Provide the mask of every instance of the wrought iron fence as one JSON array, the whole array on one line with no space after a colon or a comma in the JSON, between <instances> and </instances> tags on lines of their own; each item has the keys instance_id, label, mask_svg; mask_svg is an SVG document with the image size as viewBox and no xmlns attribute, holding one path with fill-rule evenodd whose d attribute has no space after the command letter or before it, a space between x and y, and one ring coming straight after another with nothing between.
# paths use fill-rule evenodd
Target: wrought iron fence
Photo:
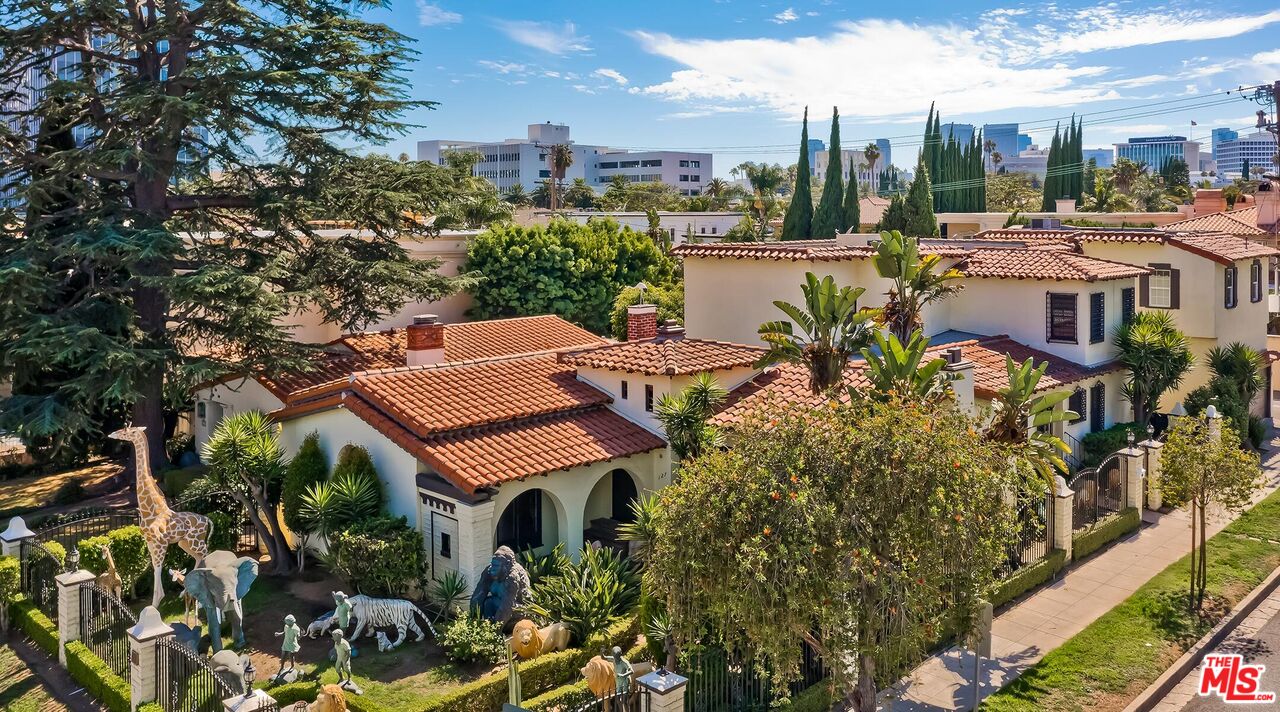
<instances>
[{"instance_id":1,"label":"wrought iron fence","mask_svg":"<svg viewBox=\"0 0 1280 712\"><path fill-rule=\"evenodd\" d=\"M731 654L719 649L708 649L690 656L686 669L681 671L689 678L685 700L685 709L689 712L763 712L770 709L775 701L775 691L768 672L751 658ZM779 697L793 696L826 678L828 673L819 656L808 646L804 646L799 679L789 685L789 689Z\"/></svg>"},{"instance_id":2,"label":"wrought iron fence","mask_svg":"<svg viewBox=\"0 0 1280 712\"><path fill-rule=\"evenodd\" d=\"M165 712L221 712L222 701L239 694L228 679L213 670L207 658L171 638L163 638L156 641L157 671L157 702Z\"/></svg>"},{"instance_id":3,"label":"wrought iron fence","mask_svg":"<svg viewBox=\"0 0 1280 712\"><path fill-rule=\"evenodd\" d=\"M1080 440L1068 432L1063 432L1062 437L1063 442L1069 447L1070 453L1064 454L1063 458L1069 469L1069 472L1077 470L1081 465L1083 461L1083 446Z\"/></svg>"},{"instance_id":4,"label":"wrought iron fence","mask_svg":"<svg viewBox=\"0 0 1280 712\"><path fill-rule=\"evenodd\" d=\"M1048 555L1051 545L1054 498L1051 492L1047 492L1040 497L1024 496L1018 507L1017 518L1018 524L1017 537L1007 548L1007 555L1002 575L1007 576L1021 569L1036 563Z\"/></svg>"},{"instance_id":5,"label":"wrought iron fence","mask_svg":"<svg viewBox=\"0 0 1280 712\"><path fill-rule=\"evenodd\" d=\"M1106 458L1097 468L1089 468L1081 471L1070 480L1069 486L1074 492L1073 510L1072 514L1073 529L1082 529L1093 525L1100 519L1108 515L1122 510L1125 490L1124 473L1120 456L1114 454Z\"/></svg>"},{"instance_id":6,"label":"wrought iron fence","mask_svg":"<svg viewBox=\"0 0 1280 712\"><path fill-rule=\"evenodd\" d=\"M99 511L89 511L60 518L53 524L37 531L34 539L40 543L57 542L68 551L74 549L81 540L106 534L115 529L138 524L139 518L136 510L120 510L106 513Z\"/></svg>"},{"instance_id":7,"label":"wrought iron fence","mask_svg":"<svg viewBox=\"0 0 1280 712\"><path fill-rule=\"evenodd\" d=\"M616 692L607 696L593 699L573 709L573 712L648 712L651 708L651 702L648 691L634 686L627 692Z\"/></svg>"},{"instance_id":8,"label":"wrought iron fence","mask_svg":"<svg viewBox=\"0 0 1280 712\"><path fill-rule=\"evenodd\" d=\"M245 513L242 517L239 534L236 545L236 553L244 554L249 553L258 553L260 546L258 531L251 519Z\"/></svg>"},{"instance_id":9,"label":"wrought iron fence","mask_svg":"<svg viewBox=\"0 0 1280 712\"><path fill-rule=\"evenodd\" d=\"M21 589L24 596L29 600L56 625L58 614L57 588L55 578L62 571L62 563L52 550L43 543L32 539L22 540L19 551Z\"/></svg>"},{"instance_id":10,"label":"wrought iron fence","mask_svg":"<svg viewBox=\"0 0 1280 712\"><path fill-rule=\"evenodd\" d=\"M129 643L127 632L136 622L136 616L121 600L108 591L93 583L84 583L79 588L79 628L82 642L115 673L125 679L129 678Z\"/></svg>"}]
</instances>

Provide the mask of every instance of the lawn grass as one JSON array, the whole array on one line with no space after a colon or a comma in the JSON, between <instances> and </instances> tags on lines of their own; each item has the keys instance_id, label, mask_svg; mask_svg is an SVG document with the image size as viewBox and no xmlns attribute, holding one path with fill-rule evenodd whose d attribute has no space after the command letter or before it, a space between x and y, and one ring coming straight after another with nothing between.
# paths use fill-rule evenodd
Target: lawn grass
<instances>
[{"instance_id":1,"label":"lawn grass","mask_svg":"<svg viewBox=\"0 0 1280 712\"><path fill-rule=\"evenodd\" d=\"M1117 607L1113 608L984 702L981 709L996 712L1046 710L1063 712L1101 708L1118 709L1148 686L1280 564L1280 543L1244 538L1268 532L1280 533L1280 491L1269 496L1249 513L1208 541L1208 596L1203 614L1191 615L1186 604L1190 557L1182 558L1151 579Z\"/></svg>"},{"instance_id":2,"label":"lawn grass","mask_svg":"<svg viewBox=\"0 0 1280 712\"><path fill-rule=\"evenodd\" d=\"M17 478L0 483L0 518L5 518L26 513L54 504L56 495L61 487L70 482L78 481L83 488L100 482L119 473L121 468L117 463L102 461L87 466L55 473Z\"/></svg>"},{"instance_id":3,"label":"lawn grass","mask_svg":"<svg viewBox=\"0 0 1280 712\"><path fill-rule=\"evenodd\" d=\"M9 712L37 712L52 705L54 698L42 682L16 654L11 648L5 645L0 645L0 709Z\"/></svg>"}]
</instances>

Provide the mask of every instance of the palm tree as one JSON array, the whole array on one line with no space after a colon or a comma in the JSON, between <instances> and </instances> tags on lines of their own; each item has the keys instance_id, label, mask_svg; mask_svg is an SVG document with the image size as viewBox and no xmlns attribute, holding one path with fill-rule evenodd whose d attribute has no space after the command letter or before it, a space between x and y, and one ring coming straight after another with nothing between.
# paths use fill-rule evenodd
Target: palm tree
<instances>
[{"instance_id":1,"label":"palm tree","mask_svg":"<svg viewBox=\"0 0 1280 712\"><path fill-rule=\"evenodd\" d=\"M581 209L595 207L597 200L597 195L587 182L585 178L575 178L569 187L565 192L563 198L563 205L570 206Z\"/></svg>"},{"instance_id":2,"label":"palm tree","mask_svg":"<svg viewBox=\"0 0 1280 712\"><path fill-rule=\"evenodd\" d=\"M997 144L995 140L990 138L988 138L983 141L983 150L992 161L992 170L994 170L994 156L997 152L996 151Z\"/></svg>"},{"instance_id":3,"label":"palm tree","mask_svg":"<svg viewBox=\"0 0 1280 712\"><path fill-rule=\"evenodd\" d=\"M755 163L747 161L737 167L747 178L757 195L774 195L777 191L786 181L786 173L779 164Z\"/></svg>"},{"instance_id":4,"label":"palm tree","mask_svg":"<svg viewBox=\"0 0 1280 712\"><path fill-rule=\"evenodd\" d=\"M696 375L693 381L677 395L666 394L660 398L654 409L655 416L662 425L676 462L700 456L707 449L718 447L722 442L721 433L707 422L728 396L728 391L723 388L712 374L705 372Z\"/></svg>"},{"instance_id":5,"label":"palm tree","mask_svg":"<svg viewBox=\"0 0 1280 712\"><path fill-rule=\"evenodd\" d=\"M1061 439L1048 432L1041 432L1042 427L1077 419L1080 415L1070 410L1057 410L1056 406L1071 396L1070 391L1060 391L1036 396L1037 387L1048 366L1047 360L1036 367L1032 357L1019 365L1006 353L1006 366L1008 377L1008 387L999 391L993 402L993 420L984 434L987 439L1012 445L1019 449L1021 458L1052 488L1055 469L1067 474L1068 469L1063 457L1072 451Z\"/></svg>"},{"instance_id":6,"label":"palm tree","mask_svg":"<svg viewBox=\"0 0 1280 712\"><path fill-rule=\"evenodd\" d=\"M551 174L550 197L550 209L554 211L558 206L558 192L559 182L563 180L566 172L573 162L573 155L571 147L565 144L556 144L549 147L547 155Z\"/></svg>"},{"instance_id":7,"label":"palm tree","mask_svg":"<svg viewBox=\"0 0 1280 712\"><path fill-rule=\"evenodd\" d=\"M941 259L938 255L919 255L918 238L904 236L897 230L881 232L881 240L876 244L877 255L872 259L878 274L892 282L887 302L881 314L881 320L900 341L906 343L912 331L923 328L921 313L928 304L945 299L959 292L962 287L957 280L963 275L955 268L939 271Z\"/></svg>"},{"instance_id":8,"label":"palm tree","mask_svg":"<svg viewBox=\"0 0 1280 712\"><path fill-rule=\"evenodd\" d=\"M922 364L930 341L917 329L904 345L895 335L874 331L875 348L864 347L861 352L866 362L865 375L872 387L868 390L860 390L850 386L849 391L851 398L897 396L929 400L943 397L950 392L950 382L956 379L955 375L944 370L946 359L936 358Z\"/></svg>"},{"instance_id":9,"label":"palm tree","mask_svg":"<svg viewBox=\"0 0 1280 712\"><path fill-rule=\"evenodd\" d=\"M608 209L626 211L631 191L631 183L627 176L620 174L616 174L610 177L603 198L603 204Z\"/></svg>"},{"instance_id":10,"label":"palm tree","mask_svg":"<svg viewBox=\"0 0 1280 712\"><path fill-rule=\"evenodd\" d=\"M874 142L870 142L863 150L867 163L873 173L875 173L878 160L882 155L878 145Z\"/></svg>"},{"instance_id":11,"label":"palm tree","mask_svg":"<svg viewBox=\"0 0 1280 712\"><path fill-rule=\"evenodd\" d=\"M1138 313L1116 329L1113 340L1119 353L1118 360L1129 372L1122 391L1133 407L1135 423L1145 426L1164 392L1177 386L1194 361L1186 336L1176 328L1174 320L1167 311L1147 311Z\"/></svg>"},{"instance_id":12,"label":"palm tree","mask_svg":"<svg viewBox=\"0 0 1280 712\"><path fill-rule=\"evenodd\" d=\"M1123 212L1133 210L1133 202L1129 197L1117 189L1115 176L1113 172L1099 169L1095 174L1093 192L1084 196L1084 206L1086 210L1094 212Z\"/></svg>"},{"instance_id":13,"label":"palm tree","mask_svg":"<svg viewBox=\"0 0 1280 712\"><path fill-rule=\"evenodd\" d=\"M990 155L992 164L992 170L995 171L997 167L1001 164L1003 160L1003 154L999 151L992 151Z\"/></svg>"},{"instance_id":14,"label":"palm tree","mask_svg":"<svg viewBox=\"0 0 1280 712\"><path fill-rule=\"evenodd\" d=\"M806 273L806 283L800 286L805 297L804 308L779 300L773 304L792 320L763 323L757 331L770 350L755 364L757 368L785 362L805 365L810 373L810 390L815 394L826 392L841 382L844 368L849 358L869 345L873 340L875 310L859 310L857 302L865 291L862 287L837 287L834 278L829 275L820 280L812 273ZM803 333L795 334L793 323L798 325Z\"/></svg>"},{"instance_id":15,"label":"palm tree","mask_svg":"<svg viewBox=\"0 0 1280 712\"><path fill-rule=\"evenodd\" d=\"M1266 384L1261 372L1266 364L1265 356L1254 349L1240 342L1234 342L1225 347L1214 347L1206 355L1207 365L1214 376L1222 379L1233 386L1242 404L1247 408L1264 388Z\"/></svg>"},{"instance_id":16,"label":"palm tree","mask_svg":"<svg viewBox=\"0 0 1280 712\"><path fill-rule=\"evenodd\" d=\"M1137 180L1145 171L1144 164L1139 164L1128 158L1121 157L1116 159L1113 169L1116 185L1122 192L1129 193Z\"/></svg>"},{"instance_id":17,"label":"palm tree","mask_svg":"<svg viewBox=\"0 0 1280 712\"><path fill-rule=\"evenodd\" d=\"M702 191L704 195L710 198L713 209L718 206L721 206L727 198L727 193L729 189L729 183L718 177L708 182Z\"/></svg>"},{"instance_id":18,"label":"palm tree","mask_svg":"<svg viewBox=\"0 0 1280 712\"><path fill-rule=\"evenodd\" d=\"M516 183L508 188L503 195L503 200L508 203L517 207L527 207L533 205L533 199L525 190L521 183Z\"/></svg>"}]
</instances>

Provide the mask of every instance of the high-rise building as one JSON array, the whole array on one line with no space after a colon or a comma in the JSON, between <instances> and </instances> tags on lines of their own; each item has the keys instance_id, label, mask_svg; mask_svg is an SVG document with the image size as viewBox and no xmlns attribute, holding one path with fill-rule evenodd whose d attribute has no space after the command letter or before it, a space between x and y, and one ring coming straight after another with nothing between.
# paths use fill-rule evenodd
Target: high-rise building
<instances>
[{"instance_id":1,"label":"high-rise building","mask_svg":"<svg viewBox=\"0 0 1280 712\"><path fill-rule=\"evenodd\" d=\"M675 151L655 151L633 152L597 145L577 144L571 140L569 125L546 123L528 125L527 139L513 138L498 142L486 142L438 139L419 141L417 145L418 159L443 165L449 152L464 151L479 153L481 157L474 167L475 175L489 180L501 191L518 184L530 191L551 175L547 154L550 146L560 144L571 146L573 161L565 172L564 181L570 183L579 177L599 191L615 176L621 175L633 182L663 182L676 188L684 195L699 195L712 177L712 154Z\"/></svg>"},{"instance_id":2,"label":"high-rise building","mask_svg":"<svg viewBox=\"0 0 1280 712\"><path fill-rule=\"evenodd\" d=\"M825 150L826 146L823 140L810 138L807 144L808 161L810 168L811 174L813 174L813 168L817 152Z\"/></svg>"},{"instance_id":3,"label":"high-rise building","mask_svg":"<svg viewBox=\"0 0 1280 712\"><path fill-rule=\"evenodd\" d=\"M879 163L882 169L893 164L891 152L891 143L889 139L885 138L877 138L875 142L880 151L880 159Z\"/></svg>"},{"instance_id":4,"label":"high-rise building","mask_svg":"<svg viewBox=\"0 0 1280 712\"><path fill-rule=\"evenodd\" d=\"M1017 139L1017 153L1019 154L1026 150L1029 150L1032 145L1032 138L1027 134L1018 134Z\"/></svg>"},{"instance_id":5,"label":"high-rise building","mask_svg":"<svg viewBox=\"0 0 1280 712\"><path fill-rule=\"evenodd\" d=\"M1214 128L1211 133L1211 151L1213 159L1217 161L1219 154L1219 145L1224 142L1229 141L1233 141L1239 138L1238 132L1228 128Z\"/></svg>"},{"instance_id":6,"label":"high-rise building","mask_svg":"<svg viewBox=\"0 0 1280 712\"><path fill-rule=\"evenodd\" d=\"M1114 149L1083 149L1083 158L1086 163L1092 158L1096 161L1097 167L1102 168L1110 167L1114 165Z\"/></svg>"},{"instance_id":7,"label":"high-rise building","mask_svg":"<svg viewBox=\"0 0 1280 712\"><path fill-rule=\"evenodd\" d=\"M1131 137L1126 143L1115 143L1115 159L1124 158L1140 163L1145 163L1152 171L1159 171L1167 160L1175 157L1183 159L1191 170L1195 170L1199 163L1199 143L1182 136L1161 136L1157 137Z\"/></svg>"},{"instance_id":8,"label":"high-rise building","mask_svg":"<svg viewBox=\"0 0 1280 712\"><path fill-rule=\"evenodd\" d=\"M868 164L865 152L861 150L844 149L840 152L841 158L842 178L847 182L852 174L862 184L872 184L877 180L879 172L887 165L883 156L878 157L874 166ZM830 160L830 153L827 149L816 153L815 160L812 165L815 175L824 176Z\"/></svg>"},{"instance_id":9,"label":"high-rise building","mask_svg":"<svg viewBox=\"0 0 1280 712\"><path fill-rule=\"evenodd\" d=\"M1017 155L1019 151L1018 131L1020 126L1016 123L1005 123L1003 124L987 124L983 126L983 135L984 143L989 140L995 141L995 149L1004 157L1012 157Z\"/></svg>"},{"instance_id":10,"label":"high-rise building","mask_svg":"<svg viewBox=\"0 0 1280 712\"><path fill-rule=\"evenodd\" d=\"M949 138L954 137L956 141L963 144L972 140L975 129L972 124L952 123L948 123L940 125L941 136L943 143L947 142Z\"/></svg>"},{"instance_id":11,"label":"high-rise building","mask_svg":"<svg viewBox=\"0 0 1280 712\"><path fill-rule=\"evenodd\" d=\"M1216 169L1220 175L1229 174L1240 174L1245 160L1249 161L1251 167L1261 167L1268 170L1275 170L1274 157L1280 149L1274 136L1264 130L1250 135L1238 136L1233 139L1223 141L1215 145Z\"/></svg>"}]
</instances>

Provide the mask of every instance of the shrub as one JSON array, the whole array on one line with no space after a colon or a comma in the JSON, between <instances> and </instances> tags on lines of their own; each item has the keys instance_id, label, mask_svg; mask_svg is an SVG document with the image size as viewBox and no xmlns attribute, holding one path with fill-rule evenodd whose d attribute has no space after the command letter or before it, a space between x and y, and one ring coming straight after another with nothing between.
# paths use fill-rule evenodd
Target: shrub
<instances>
[{"instance_id":1,"label":"shrub","mask_svg":"<svg viewBox=\"0 0 1280 712\"><path fill-rule=\"evenodd\" d=\"M112 531L107 534L81 540L77 546L80 556L80 566L98 575L107 569L105 558L102 553L102 547L109 547L122 583L124 596L136 594L136 586L143 575L152 570L145 539L139 526L127 526Z\"/></svg>"},{"instance_id":2,"label":"shrub","mask_svg":"<svg viewBox=\"0 0 1280 712\"><path fill-rule=\"evenodd\" d=\"M529 548L521 549L517 554L518 561L529 575L531 585L537 584L546 577L564 572L571 565L571 561L564 553L564 543L560 541L546 555L537 555L534 550Z\"/></svg>"},{"instance_id":3,"label":"shrub","mask_svg":"<svg viewBox=\"0 0 1280 712\"><path fill-rule=\"evenodd\" d=\"M1030 566L1021 569L1001 582L990 596L990 601L993 607L998 607L1039 586L1047 581L1066 565L1065 556L1065 551L1056 549L1049 553L1047 557Z\"/></svg>"},{"instance_id":4,"label":"shrub","mask_svg":"<svg viewBox=\"0 0 1280 712\"><path fill-rule=\"evenodd\" d=\"M1092 527L1073 534L1073 559L1078 561L1101 548L1108 543L1138 529L1141 524L1141 512L1136 508L1129 508L1120 513L1101 520Z\"/></svg>"},{"instance_id":5,"label":"shrub","mask_svg":"<svg viewBox=\"0 0 1280 712\"><path fill-rule=\"evenodd\" d=\"M90 695L104 705L111 712L129 712L131 708L131 691L129 683L114 673L104 661L99 658L81 641L72 641L66 645L66 668L71 677L81 684Z\"/></svg>"},{"instance_id":6,"label":"shrub","mask_svg":"<svg viewBox=\"0 0 1280 712\"><path fill-rule=\"evenodd\" d=\"M21 630L39 647L51 656L58 656L58 631L55 624L29 600L21 600L10 606L14 624Z\"/></svg>"},{"instance_id":7,"label":"shrub","mask_svg":"<svg viewBox=\"0 0 1280 712\"><path fill-rule=\"evenodd\" d=\"M639 289L633 285L625 288L620 291L614 301L610 316L610 330L613 337L619 340L625 340L627 336L627 307L642 303L657 305L657 318L659 324L669 320L684 323L684 286L682 281L667 285L649 285L642 295Z\"/></svg>"},{"instance_id":8,"label":"shrub","mask_svg":"<svg viewBox=\"0 0 1280 712\"><path fill-rule=\"evenodd\" d=\"M227 487L202 474L195 477L182 488L182 494L176 497L178 509L208 515L213 513L242 512L242 505L231 494ZM206 472L205 468L201 465L200 472ZM180 470L173 473L188 472Z\"/></svg>"},{"instance_id":9,"label":"shrub","mask_svg":"<svg viewBox=\"0 0 1280 712\"><path fill-rule=\"evenodd\" d=\"M340 452L338 460L329 479L336 484L344 478L365 478L377 489L377 511L381 510L385 503L385 494L375 466L366 447L355 445L347 445Z\"/></svg>"},{"instance_id":10,"label":"shrub","mask_svg":"<svg viewBox=\"0 0 1280 712\"><path fill-rule=\"evenodd\" d=\"M483 662L493 664L506 660L506 640L499 626L475 616L463 616L451 623L445 630L441 638L440 643L449 659L459 663Z\"/></svg>"},{"instance_id":11,"label":"shrub","mask_svg":"<svg viewBox=\"0 0 1280 712\"><path fill-rule=\"evenodd\" d=\"M530 611L546 620L562 622L572 633L576 641L581 642L604 630L612 621L631 612L637 605L640 592L639 577L634 563L611 549L584 547L577 563L570 562L561 572L547 576L533 587Z\"/></svg>"},{"instance_id":12,"label":"shrub","mask_svg":"<svg viewBox=\"0 0 1280 712\"><path fill-rule=\"evenodd\" d=\"M0 556L0 606L7 610L10 605L16 600L20 592L21 562L16 556Z\"/></svg>"},{"instance_id":13,"label":"shrub","mask_svg":"<svg viewBox=\"0 0 1280 712\"><path fill-rule=\"evenodd\" d=\"M184 498L191 485L197 480L205 476L207 469L203 464L190 467L170 469L165 471L162 476L161 484L165 494L174 499Z\"/></svg>"},{"instance_id":14,"label":"shrub","mask_svg":"<svg viewBox=\"0 0 1280 712\"><path fill-rule=\"evenodd\" d=\"M1136 440L1143 440L1146 436L1145 430L1134 423L1118 423L1107 429L1086 434L1080 439L1083 452L1081 464L1082 468L1095 467L1114 452L1127 447L1127 433L1133 432Z\"/></svg>"},{"instance_id":15,"label":"shrub","mask_svg":"<svg viewBox=\"0 0 1280 712\"><path fill-rule=\"evenodd\" d=\"M82 481L79 479L70 479L59 485L52 498L52 505L66 505L75 503L81 501L86 497Z\"/></svg>"},{"instance_id":16,"label":"shrub","mask_svg":"<svg viewBox=\"0 0 1280 712\"><path fill-rule=\"evenodd\" d=\"M194 452L194 438L191 434L183 433L178 433L168 439L165 444L166 455L170 463L177 463L181 460L182 456L188 452Z\"/></svg>"},{"instance_id":17,"label":"shrub","mask_svg":"<svg viewBox=\"0 0 1280 712\"><path fill-rule=\"evenodd\" d=\"M319 434L313 431L304 438L295 457L289 463L284 480L281 499L285 525L295 532L301 533L309 530L308 523L302 512L302 503L304 494L309 486L326 481L329 476L329 468L326 456L320 446Z\"/></svg>"},{"instance_id":18,"label":"shrub","mask_svg":"<svg viewBox=\"0 0 1280 712\"><path fill-rule=\"evenodd\" d=\"M430 600L438 607L442 617L447 618L453 617L455 610L463 609L467 604L470 588L465 577L459 572L450 571L432 585L429 591Z\"/></svg>"},{"instance_id":19,"label":"shrub","mask_svg":"<svg viewBox=\"0 0 1280 712\"><path fill-rule=\"evenodd\" d=\"M359 590L370 595L402 595L422 578L424 573L424 560L421 534L409 526L404 517L393 517L384 515L360 522L332 536L329 548L329 560L331 570Z\"/></svg>"}]
</instances>

